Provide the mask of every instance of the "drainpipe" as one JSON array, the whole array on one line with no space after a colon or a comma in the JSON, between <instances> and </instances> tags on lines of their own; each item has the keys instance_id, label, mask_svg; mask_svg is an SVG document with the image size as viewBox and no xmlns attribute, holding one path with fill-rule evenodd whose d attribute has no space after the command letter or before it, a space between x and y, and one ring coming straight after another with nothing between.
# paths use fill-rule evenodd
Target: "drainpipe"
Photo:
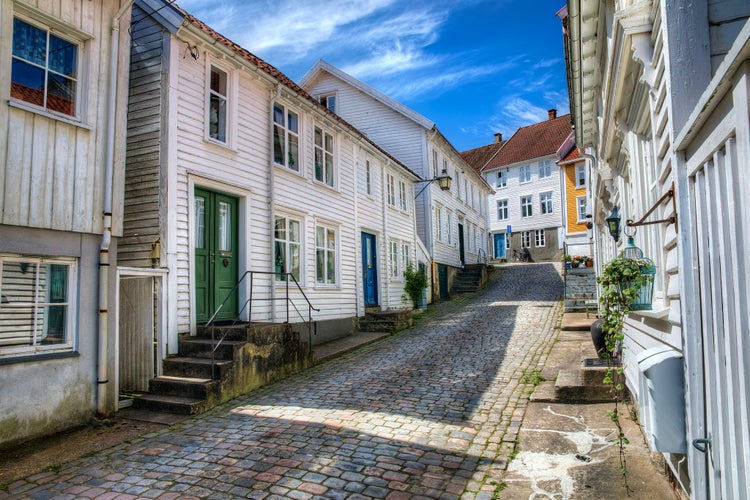
<instances>
[{"instance_id":1,"label":"drainpipe","mask_svg":"<svg viewBox=\"0 0 750 500\"><path fill-rule=\"evenodd\" d=\"M108 91L105 163L105 173L103 207L103 223L102 238L100 247L98 280L99 294L99 325L96 410L98 414L103 415L107 413L106 403L106 392L109 374L108 367L108 307L109 269L110 265L109 252L111 241L113 180L116 115L117 77L119 42L119 25L121 18L132 5L135 0L126 0L112 19L110 49L109 87Z\"/></svg>"},{"instance_id":2,"label":"drainpipe","mask_svg":"<svg viewBox=\"0 0 750 500\"><path fill-rule=\"evenodd\" d=\"M270 272L275 273L275 171L274 159L269 162L269 210L270 218L269 231L270 253ZM274 103L280 99L282 88L280 84L276 83L270 97L269 112L269 118L271 127L271 131L269 143L269 158L272 158L274 149L274 140L273 136L274 124ZM271 275L269 287L269 294L271 298L271 322L276 322L275 279L275 275ZM302 170L302 164L298 167ZM248 321L253 320L249 316ZM301 280L302 276L296 277ZM252 301L252 296L248 298ZM302 272L302 265L300 270ZM288 281L286 285L288 288Z\"/></svg>"}]
</instances>

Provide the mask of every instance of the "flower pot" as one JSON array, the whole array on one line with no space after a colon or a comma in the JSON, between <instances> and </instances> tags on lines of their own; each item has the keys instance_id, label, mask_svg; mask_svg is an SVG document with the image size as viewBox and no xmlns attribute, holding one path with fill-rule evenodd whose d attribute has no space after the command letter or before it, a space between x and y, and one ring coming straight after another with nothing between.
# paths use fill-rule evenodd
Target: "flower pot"
<instances>
[{"instance_id":1,"label":"flower pot","mask_svg":"<svg viewBox=\"0 0 750 500\"><path fill-rule=\"evenodd\" d=\"M590 328L591 335L594 346L597 353L598 357L603 359L611 356L603 355L607 353L605 335L601 327L603 320L601 319L596 319L592 324Z\"/></svg>"},{"instance_id":2,"label":"flower pot","mask_svg":"<svg viewBox=\"0 0 750 500\"><path fill-rule=\"evenodd\" d=\"M593 267L593 261L591 260L587 260L585 263L585 267L589 267L587 268Z\"/></svg>"}]
</instances>

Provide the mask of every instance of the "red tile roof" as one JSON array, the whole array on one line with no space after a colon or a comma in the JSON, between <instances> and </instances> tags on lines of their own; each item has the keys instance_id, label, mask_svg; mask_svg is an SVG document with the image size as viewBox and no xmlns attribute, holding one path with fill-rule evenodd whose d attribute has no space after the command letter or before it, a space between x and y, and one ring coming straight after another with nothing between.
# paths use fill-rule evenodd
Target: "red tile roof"
<instances>
[{"instance_id":1,"label":"red tile roof","mask_svg":"<svg viewBox=\"0 0 750 500\"><path fill-rule=\"evenodd\" d=\"M570 113L562 116L518 129L493 158L484 166L483 170L493 169L498 167L527 161L554 154L570 134L571 128L571 118Z\"/></svg>"},{"instance_id":2,"label":"red tile roof","mask_svg":"<svg viewBox=\"0 0 750 500\"><path fill-rule=\"evenodd\" d=\"M221 34L217 32L206 24L180 8L185 15L187 21L212 39L228 48L246 61L255 66L301 97L311 102L321 111L360 137L403 169L418 178L422 177L413 171L370 139L356 128L331 111L285 75L279 70Z\"/></svg>"},{"instance_id":3,"label":"red tile roof","mask_svg":"<svg viewBox=\"0 0 750 500\"><path fill-rule=\"evenodd\" d=\"M572 162L579 159L582 159L577 147L573 147L565 156L566 157L561 158L558 162L560 164Z\"/></svg>"},{"instance_id":4,"label":"red tile roof","mask_svg":"<svg viewBox=\"0 0 750 500\"><path fill-rule=\"evenodd\" d=\"M475 171L480 172L482 168L502 147L506 141L502 141L498 142L494 142L490 144L469 150L459 153L465 162L471 166Z\"/></svg>"}]
</instances>

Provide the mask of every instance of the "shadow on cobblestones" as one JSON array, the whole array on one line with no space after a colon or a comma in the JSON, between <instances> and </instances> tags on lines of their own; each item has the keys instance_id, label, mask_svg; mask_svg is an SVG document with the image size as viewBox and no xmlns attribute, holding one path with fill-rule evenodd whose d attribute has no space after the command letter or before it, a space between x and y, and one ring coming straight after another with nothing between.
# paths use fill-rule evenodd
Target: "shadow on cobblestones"
<instances>
[{"instance_id":1,"label":"shadow on cobblestones","mask_svg":"<svg viewBox=\"0 0 750 500\"><path fill-rule=\"evenodd\" d=\"M513 447L528 390L520 380L523 370L539 360L559 321L562 284L558 268L551 264L508 265L495 272L486 288L468 297L438 305L413 328L218 407L205 414L64 467L58 474L45 473L11 485L11 492L34 498L49 498L53 493L94 497L112 491L131 495L167 498L171 496L276 498L324 496L334 498L384 498L392 493L457 499L464 492L488 491L490 480L505 468Z\"/></svg>"}]
</instances>

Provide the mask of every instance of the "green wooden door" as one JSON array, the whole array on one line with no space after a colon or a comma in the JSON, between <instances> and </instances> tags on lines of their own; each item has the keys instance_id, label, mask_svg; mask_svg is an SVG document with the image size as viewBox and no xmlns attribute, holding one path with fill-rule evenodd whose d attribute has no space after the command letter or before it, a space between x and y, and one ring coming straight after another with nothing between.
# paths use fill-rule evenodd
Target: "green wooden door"
<instances>
[{"instance_id":1,"label":"green wooden door","mask_svg":"<svg viewBox=\"0 0 750 500\"><path fill-rule=\"evenodd\" d=\"M228 296L237 282L238 276L237 250L238 246L237 227L237 218L238 202L236 198L222 194L196 188L194 198L195 202L194 213L195 217L194 238L195 286L194 290L196 309L196 323L205 323ZM236 292L224 304L216 319L221 320L235 319L238 311L238 300Z\"/></svg>"}]
</instances>

